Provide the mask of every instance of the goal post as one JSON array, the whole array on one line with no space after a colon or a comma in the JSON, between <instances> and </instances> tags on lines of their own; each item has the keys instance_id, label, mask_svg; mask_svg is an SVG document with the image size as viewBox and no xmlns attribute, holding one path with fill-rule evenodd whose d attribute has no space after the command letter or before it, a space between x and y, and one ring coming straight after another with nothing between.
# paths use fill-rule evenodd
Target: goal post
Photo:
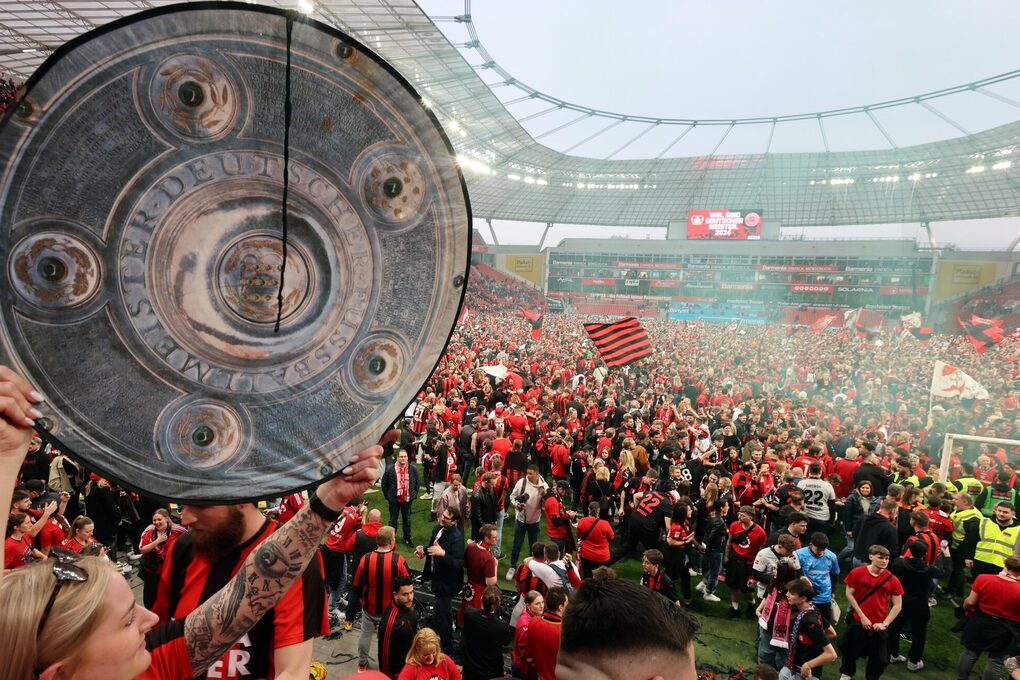
<instances>
[{"instance_id":1,"label":"goal post","mask_svg":"<svg viewBox=\"0 0 1020 680\"><path fill-rule=\"evenodd\" d=\"M947 481L952 452L952 448L954 441L968 441L982 443L997 444L1007 446L1020 446L1020 440L996 438L980 436L960 434L955 434L947 432L944 436L944 439L941 456L939 476L939 481L943 483Z\"/></svg>"}]
</instances>

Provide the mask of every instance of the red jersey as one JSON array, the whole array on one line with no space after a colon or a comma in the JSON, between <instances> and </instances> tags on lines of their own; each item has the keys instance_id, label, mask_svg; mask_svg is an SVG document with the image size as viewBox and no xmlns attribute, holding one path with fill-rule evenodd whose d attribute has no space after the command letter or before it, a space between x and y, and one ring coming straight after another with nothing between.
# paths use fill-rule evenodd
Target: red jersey
<instances>
[{"instance_id":1,"label":"red jersey","mask_svg":"<svg viewBox=\"0 0 1020 680\"><path fill-rule=\"evenodd\" d=\"M61 547L68 536L64 529L62 524L54 517L50 516L46 521L45 525L35 537L36 547L41 551L46 552L49 548L54 546Z\"/></svg>"},{"instance_id":2,"label":"red jersey","mask_svg":"<svg viewBox=\"0 0 1020 680\"><path fill-rule=\"evenodd\" d=\"M518 414L508 416L505 420L510 429L509 435L509 439L523 441L526 436L526 432L529 427L528 417L522 414Z\"/></svg>"},{"instance_id":3,"label":"red jersey","mask_svg":"<svg viewBox=\"0 0 1020 680\"><path fill-rule=\"evenodd\" d=\"M566 478L568 473L568 469L570 461L570 451L564 444L555 444L550 447L550 452L552 460L552 469L551 467L552 476L556 478Z\"/></svg>"},{"instance_id":4,"label":"red jersey","mask_svg":"<svg viewBox=\"0 0 1020 680\"><path fill-rule=\"evenodd\" d=\"M749 529L744 527L739 521L734 521L729 527L728 531L730 538L730 548L732 552L741 557L749 564L753 561L758 552L764 547L767 541L767 535L760 525L753 523Z\"/></svg>"},{"instance_id":5,"label":"red jersey","mask_svg":"<svg viewBox=\"0 0 1020 680\"><path fill-rule=\"evenodd\" d=\"M550 538L555 538L562 539L566 538L570 530L569 520L567 516L561 499L550 493L543 501L547 532Z\"/></svg>"},{"instance_id":6,"label":"red jersey","mask_svg":"<svg viewBox=\"0 0 1020 680\"><path fill-rule=\"evenodd\" d=\"M541 619L533 618L530 623L526 645L528 656L533 659L533 664L539 680L555 680L556 665L560 640L562 619L554 614L546 612Z\"/></svg>"},{"instance_id":7,"label":"red jersey","mask_svg":"<svg viewBox=\"0 0 1020 680\"><path fill-rule=\"evenodd\" d=\"M876 576L872 576L868 566L862 566L853 569L847 576L845 580L846 586L854 588L855 597L862 597L877 587L879 589L858 606L872 623L879 623L884 621L889 609L889 603L892 596L902 596L904 591L899 579L887 570L883 570ZM856 613L851 610L850 614L854 619L858 620Z\"/></svg>"},{"instance_id":8,"label":"red jersey","mask_svg":"<svg viewBox=\"0 0 1020 680\"><path fill-rule=\"evenodd\" d=\"M524 562L517 570L515 574L515 580L518 593L523 596L532 590L538 591L544 595L547 589L545 582L531 572L528 562Z\"/></svg>"},{"instance_id":9,"label":"red jersey","mask_svg":"<svg viewBox=\"0 0 1020 680\"><path fill-rule=\"evenodd\" d=\"M295 516L300 509L304 506L305 502L303 493L296 493L284 497L280 502L278 519L281 524L285 523Z\"/></svg>"},{"instance_id":10,"label":"red jersey","mask_svg":"<svg viewBox=\"0 0 1020 680\"><path fill-rule=\"evenodd\" d=\"M1015 622L1020 622L1020 583L997 575L981 574L975 579L971 590L979 595L978 605L979 609L986 614Z\"/></svg>"},{"instance_id":11,"label":"red jersey","mask_svg":"<svg viewBox=\"0 0 1020 680\"><path fill-rule=\"evenodd\" d=\"M474 542L469 544L465 551L464 559L467 582L471 589L471 598L462 598L458 614L458 624L463 625L464 610L468 607L482 608L482 596L486 587L486 579L495 577L497 573L497 560L483 543Z\"/></svg>"},{"instance_id":12,"label":"red jersey","mask_svg":"<svg viewBox=\"0 0 1020 680\"><path fill-rule=\"evenodd\" d=\"M316 557L273 609L264 616L241 640L207 671L206 676L234 680L257 680L274 678L274 649L294 645L329 633L323 570L321 557ZM268 519L256 534L214 563L195 552L192 534L184 534L177 539L166 555L154 611L164 624L172 619L181 620L228 583L250 553L279 526L274 522Z\"/></svg>"},{"instance_id":13,"label":"red jersey","mask_svg":"<svg viewBox=\"0 0 1020 680\"><path fill-rule=\"evenodd\" d=\"M935 534L939 540L949 540L952 534L953 528L952 518L946 513L939 508L927 507L923 509L930 519L929 527Z\"/></svg>"},{"instance_id":14,"label":"red jersey","mask_svg":"<svg viewBox=\"0 0 1020 680\"><path fill-rule=\"evenodd\" d=\"M832 467L833 473L839 475L841 480L839 484L835 489L837 498L846 498L854 490L853 474L860 465L859 460L849 460L841 458L836 460Z\"/></svg>"},{"instance_id":15,"label":"red jersey","mask_svg":"<svg viewBox=\"0 0 1020 680\"><path fill-rule=\"evenodd\" d=\"M33 554L33 547L31 538L27 536L23 536L20 540L16 540L10 537L6 538L4 545L4 561L3 568L6 570L22 566L27 563L34 561Z\"/></svg>"},{"instance_id":16,"label":"red jersey","mask_svg":"<svg viewBox=\"0 0 1020 680\"><path fill-rule=\"evenodd\" d=\"M340 516L331 528L324 545L329 549L339 553L350 553L353 547L357 530L361 527L361 517L353 506L345 506Z\"/></svg>"}]
</instances>

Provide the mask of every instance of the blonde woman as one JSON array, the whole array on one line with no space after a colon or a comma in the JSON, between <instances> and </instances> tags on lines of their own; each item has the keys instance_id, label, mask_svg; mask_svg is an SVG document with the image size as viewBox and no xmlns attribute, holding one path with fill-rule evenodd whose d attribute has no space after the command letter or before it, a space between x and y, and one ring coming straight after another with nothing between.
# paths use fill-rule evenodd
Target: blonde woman
<instances>
[{"instance_id":1,"label":"blonde woman","mask_svg":"<svg viewBox=\"0 0 1020 680\"><path fill-rule=\"evenodd\" d=\"M65 678L115 680L182 680L201 674L214 663L278 601L316 555L320 541L348 500L364 493L377 478L383 447L377 445L355 455L345 473L321 485L308 505L251 553L230 583L186 617L160 626L156 615L138 604L128 583L107 559L77 556L54 547L51 557L0 575L0 647L4 655L0 680L51 680ZM27 452L35 418L41 417L33 405L43 400L23 378L5 366L0 368L0 446L0 507L10 508L14 483ZM258 599L249 599L248 592L258 594Z\"/></svg>"},{"instance_id":2,"label":"blonde woman","mask_svg":"<svg viewBox=\"0 0 1020 680\"><path fill-rule=\"evenodd\" d=\"M432 628L424 628L416 633L406 657L406 663L397 680L462 680L462 676L455 663L441 651L441 646L438 634Z\"/></svg>"}]
</instances>

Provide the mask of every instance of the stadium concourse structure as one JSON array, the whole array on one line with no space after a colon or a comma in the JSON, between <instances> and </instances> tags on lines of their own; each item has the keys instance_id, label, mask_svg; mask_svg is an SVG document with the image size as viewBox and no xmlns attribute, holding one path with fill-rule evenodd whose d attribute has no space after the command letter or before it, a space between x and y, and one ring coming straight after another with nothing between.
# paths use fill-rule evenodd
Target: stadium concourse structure
<instances>
[{"instance_id":1,"label":"stadium concourse structure","mask_svg":"<svg viewBox=\"0 0 1020 680\"><path fill-rule=\"evenodd\" d=\"M565 302L582 312L805 323L847 309L869 306L893 318L912 309L930 314L925 322L938 327L978 293L1009 306L1018 269L1017 239L1004 251L989 253L960 252L934 240L932 226L944 221L979 230L984 219L1020 218L1020 70L926 92L905 92L903 98L838 109L751 118L715 119L662 118L588 108L530 87L492 58L472 17L470 1L446 0L443 14L430 14L413 0L273 0L261 3L292 9L346 32L390 62L415 87L447 131L460 157L477 222L519 221L554 224L665 228L666 241L567 240L554 247L509 247L476 239L476 260L535 284L556 304ZM162 0L0 0L0 73L26 80L52 51L75 36L128 14L173 3ZM816 241L782 239L784 228L845 226L921 225L928 235L920 240ZM753 240L692 240L710 210L753 214ZM927 137L908 134L912 117L925 117ZM698 135L713 140L706 151L693 152L687 144ZM744 152L729 153L737 136L744 140ZM609 138L619 141L596 154L595 146ZM959 111L981 112L972 119Z\"/></svg>"}]
</instances>

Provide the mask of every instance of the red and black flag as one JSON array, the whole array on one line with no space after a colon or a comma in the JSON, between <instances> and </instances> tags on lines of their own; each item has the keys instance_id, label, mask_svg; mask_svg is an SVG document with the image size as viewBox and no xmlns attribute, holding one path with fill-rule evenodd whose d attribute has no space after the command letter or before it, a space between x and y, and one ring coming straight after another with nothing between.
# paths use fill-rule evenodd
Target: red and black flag
<instances>
[{"instance_id":1,"label":"red and black flag","mask_svg":"<svg viewBox=\"0 0 1020 680\"><path fill-rule=\"evenodd\" d=\"M880 312L872 310L859 309L854 318L854 329L859 338L866 339L870 339L880 334L885 323L885 319Z\"/></svg>"},{"instance_id":2,"label":"red and black flag","mask_svg":"<svg viewBox=\"0 0 1020 680\"><path fill-rule=\"evenodd\" d=\"M926 345L929 341L933 333L933 327L925 327L914 327L907 329L917 340Z\"/></svg>"},{"instance_id":3,"label":"red and black flag","mask_svg":"<svg viewBox=\"0 0 1020 680\"><path fill-rule=\"evenodd\" d=\"M958 318L958 322L964 330L969 340L979 354L983 354L991 346L1002 342L1005 336L1002 319L988 319L973 315L969 321Z\"/></svg>"},{"instance_id":4,"label":"red and black flag","mask_svg":"<svg viewBox=\"0 0 1020 680\"><path fill-rule=\"evenodd\" d=\"M592 323L584 324L584 328L592 340L608 367L616 367L625 365L636 361L652 354L650 339L638 320L633 317L626 317L611 323Z\"/></svg>"},{"instance_id":5,"label":"red and black flag","mask_svg":"<svg viewBox=\"0 0 1020 680\"><path fill-rule=\"evenodd\" d=\"M834 314L830 314L819 317L810 326L812 330L821 331L829 327L838 317Z\"/></svg>"},{"instance_id":6,"label":"red and black flag","mask_svg":"<svg viewBox=\"0 0 1020 680\"><path fill-rule=\"evenodd\" d=\"M466 320L470 313L468 305L465 303L462 308L459 316L457 320L458 324L462 323Z\"/></svg>"},{"instance_id":7,"label":"red and black flag","mask_svg":"<svg viewBox=\"0 0 1020 680\"><path fill-rule=\"evenodd\" d=\"M518 308L521 314L528 320L532 327L531 335L535 341L539 341L541 338L544 315L544 311L540 312L534 312L521 306Z\"/></svg>"}]
</instances>

